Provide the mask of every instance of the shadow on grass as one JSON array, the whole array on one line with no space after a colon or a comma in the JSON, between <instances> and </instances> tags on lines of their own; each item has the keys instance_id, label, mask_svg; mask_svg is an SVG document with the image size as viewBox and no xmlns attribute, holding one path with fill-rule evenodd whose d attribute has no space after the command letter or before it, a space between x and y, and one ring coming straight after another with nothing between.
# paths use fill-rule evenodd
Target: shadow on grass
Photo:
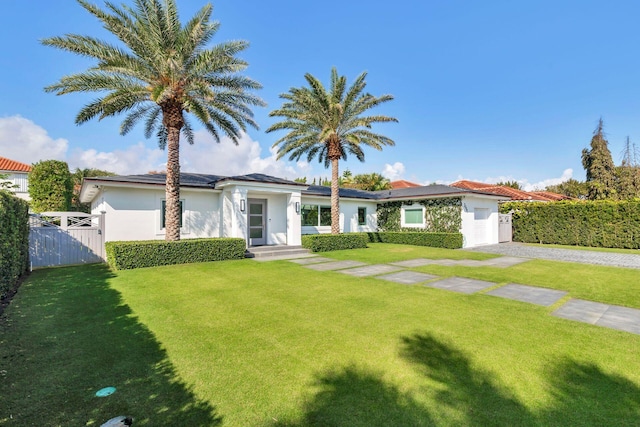
<instances>
[{"instance_id":1,"label":"shadow on grass","mask_svg":"<svg viewBox=\"0 0 640 427\"><path fill-rule=\"evenodd\" d=\"M282 427L321 426L325 427L340 426L360 427L393 426L431 426L435 425L432 421L430 415L410 396L400 391L394 386L384 382L381 375L351 366L338 371L327 372L319 376L314 385L320 389L312 401L308 402L304 409L305 413L301 421L293 423L275 423L274 426Z\"/></svg>"},{"instance_id":2,"label":"shadow on grass","mask_svg":"<svg viewBox=\"0 0 640 427\"><path fill-rule=\"evenodd\" d=\"M3 409L0 413L0 425L98 425L117 415L132 415L135 420L134 425L161 426L213 426L221 424L221 419L210 404L199 399L190 388L181 381L161 345L149 330L132 315L128 306L124 305L118 292L109 287L108 281L112 274L104 264L35 271L22 287L0 323L0 355L3 366L0 378L0 392ZM95 397L96 391L107 386L117 387L117 391L109 397Z\"/></svg>"}]
</instances>

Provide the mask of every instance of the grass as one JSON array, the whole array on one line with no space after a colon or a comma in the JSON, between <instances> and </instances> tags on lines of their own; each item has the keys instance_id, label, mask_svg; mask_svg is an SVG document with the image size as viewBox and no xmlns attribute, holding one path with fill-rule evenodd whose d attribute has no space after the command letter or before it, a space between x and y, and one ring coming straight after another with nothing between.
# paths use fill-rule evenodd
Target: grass
<instances>
[{"instance_id":1,"label":"grass","mask_svg":"<svg viewBox=\"0 0 640 427\"><path fill-rule=\"evenodd\" d=\"M527 243L526 246L540 247L544 247L565 249L580 250L588 251L605 252L627 254L640 255L640 250L638 249L607 248L599 247L590 247L569 245L549 244Z\"/></svg>"},{"instance_id":2,"label":"grass","mask_svg":"<svg viewBox=\"0 0 640 427\"><path fill-rule=\"evenodd\" d=\"M246 260L160 267L119 272L115 275L101 265L35 271L27 281L1 319L0 425L98 425L115 415L128 414L136 418L134 425L235 426L293 427L298 426L363 426L636 425L640 415L640 336L551 317L547 308L481 295L463 295L421 286L398 285L371 278L357 278L334 272L319 273L285 261L262 263ZM505 269L429 266L449 273L509 278L510 271L520 267L519 282L531 280L559 286L565 279L553 280L553 270L561 278L570 263L531 262ZM378 244L369 249L350 251L353 259L388 262L420 257L486 259L491 256L474 253ZM619 288L600 281L591 292L614 300ZM95 398L94 392L109 384L119 390L108 398ZM593 267L607 275L628 270ZM339 259L347 258L347 251L322 254Z\"/></svg>"}]
</instances>

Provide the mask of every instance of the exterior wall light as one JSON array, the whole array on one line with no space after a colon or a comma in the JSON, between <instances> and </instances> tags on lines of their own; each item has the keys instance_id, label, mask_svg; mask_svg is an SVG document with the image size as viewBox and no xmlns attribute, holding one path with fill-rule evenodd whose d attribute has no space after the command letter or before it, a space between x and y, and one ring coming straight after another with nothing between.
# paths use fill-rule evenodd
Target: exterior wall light
<instances>
[{"instance_id":1,"label":"exterior wall light","mask_svg":"<svg viewBox=\"0 0 640 427\"><path fill-rule=\"evenodd\" d=\"M300 214L300 202L295 202L295 209L296 213Z\"/></svg>"},{"instance_id":2,"label":"exterior wall light","mask_svg":"<svg viewBox=\"0 0 640 427\"><path fill-rule=\"evenodd\" d=\"M243 214L246 210L246 201L245 199L241 199L240 202L240 210Z\"/></svg>"}]
</instances>

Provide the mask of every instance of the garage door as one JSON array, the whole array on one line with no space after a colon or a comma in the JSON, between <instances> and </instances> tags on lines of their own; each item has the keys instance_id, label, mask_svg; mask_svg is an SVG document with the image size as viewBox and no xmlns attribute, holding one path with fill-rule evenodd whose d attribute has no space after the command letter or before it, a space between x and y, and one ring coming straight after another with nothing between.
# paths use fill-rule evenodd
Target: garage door
<instances>
[{"instance_id":1,"label":"garage door","mask_svg":"<svg viewBox=\"0 0 640 427\"><path fill-rule=\"evenodd\" d=\"M489 229L488 225L489 213L489 208L474 208L474 231L475 243L476 245L489 243L488 234Z\"/></svg>"}]
</instances>

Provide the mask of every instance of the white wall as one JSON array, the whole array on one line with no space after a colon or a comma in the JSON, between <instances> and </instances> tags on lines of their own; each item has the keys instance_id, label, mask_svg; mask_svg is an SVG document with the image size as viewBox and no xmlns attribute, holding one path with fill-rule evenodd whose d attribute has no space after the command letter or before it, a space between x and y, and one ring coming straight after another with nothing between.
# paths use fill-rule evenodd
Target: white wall
<instances>
[{"instance_id":1,"label":"white wall","mask_svg":"<svg viewBox=\"0 0 640 427\"><path fill-rule=\"evenodd\" d=\"M92 213L97 214L105 210L105 241L132 240L149 240L164 239L165 231L161 227L161 220L160 211L165 195L165 190L105 187L97 194L92 203ZM195 191L182 188L181 193L181 199L183 203L183 226L181 230L181 238L220 237L220 220L219 195L211 191Z\"/></svg>"},{"instance_id":2,"label":"white wall","mask_svg":"<svg viewBox=\"0 0 640 427\"><path fill-rule=\"evenodd\" d=\"M350 200L340 199L340 232L344 233L353 232L372 232L377 231L377 203L372 201L362 200ZM302 195L302 205L309 205L330 206L330 199L319 197L309 197ZM313 234L330 233L332 228L330 226L301 226L302 234ZM359 207L366 207L366 225L358 225L358 218L357 216Z\"/></svg>"},{"instance_id":3,"label":"white wall","mask_svg":"<svg viewBox=\"0 0 640 427\"><path fill-rule=\"evenodd\" d=\"M489 244L495 244L499 243L499 230L498 201L493 199L476 197L467 195L462 197L462 226L461 231L463 235L463 247L467 248ZM481 210L485 208L488 215L487 220L476 220L476 210ZM480 231L484 226L484 232Z\"/></svg>"},{"instance_id":4,"label":"white wall","mask_svg":"<svg viewBox=\"0 0 640 427\"><path fill-rule=\"evenodd\" d=\"M28 173L18 172L4 171L0 171L0 174L7 174L7 179L2 181L11 183L12 185L16 185L17 187L9 189L9 191L13 192L16 196L22 199L29 201L30 197L28 191Z\"/></svg>"}]
</instances>

